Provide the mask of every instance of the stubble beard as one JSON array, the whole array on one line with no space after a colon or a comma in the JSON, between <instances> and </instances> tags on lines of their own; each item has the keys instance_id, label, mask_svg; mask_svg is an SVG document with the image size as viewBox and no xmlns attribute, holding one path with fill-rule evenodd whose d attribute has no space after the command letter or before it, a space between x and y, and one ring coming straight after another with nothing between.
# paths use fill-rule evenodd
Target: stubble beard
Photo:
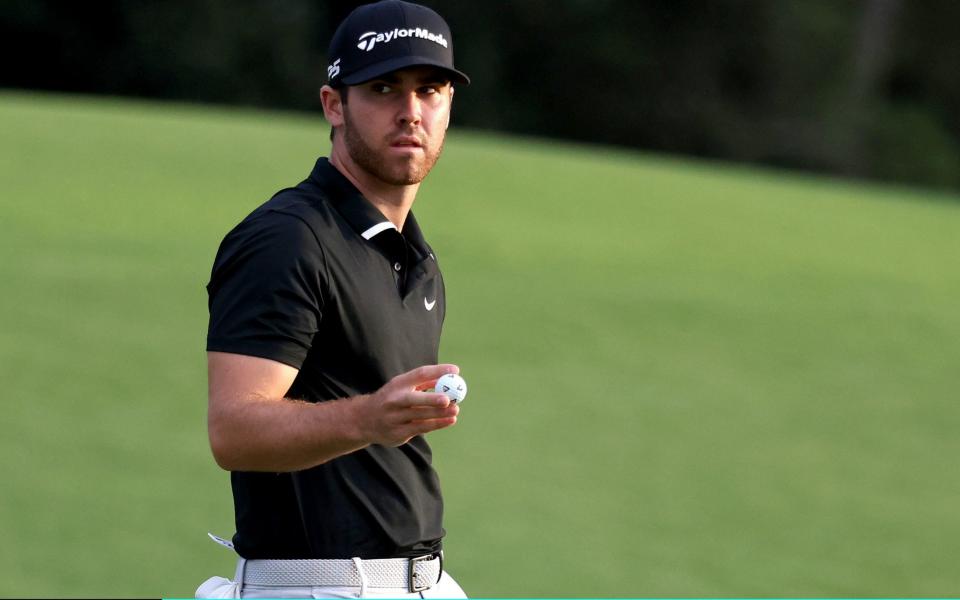
<instances>
[{"instance_id":1,"label":"stubble beard","mask_svg":"<svg viewBox=\"0 0 960 600\"><path fill-rule=\"evenodd\" d=\"M415 154L405 160L399 157L394 158L393 164L389 163L385 156L375 150L352 124L349 112L345 110L342 130L346 149L351 159L362 169L375 178L390 185L401 186L418 184L425 178L437 161L442 151L446 135L442 136L435 151L430 148L427 140L422 140L423 156L418 158ZM388 144L385 138L384 145Z\"/></svg>"}]
</instances>

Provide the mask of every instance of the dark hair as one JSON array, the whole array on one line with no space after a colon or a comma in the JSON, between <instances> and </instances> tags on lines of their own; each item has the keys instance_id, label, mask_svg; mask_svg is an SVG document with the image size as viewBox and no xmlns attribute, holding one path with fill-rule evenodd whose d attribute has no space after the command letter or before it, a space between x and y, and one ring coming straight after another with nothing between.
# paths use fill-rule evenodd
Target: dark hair
<instances>
[{"instance_id":1,"label":"dark hair","mask_svg":"<svg viewBox=\"0 0 960 600\"><path fill-rule=\"evenodd\" d=\"M341 84L336 85L331 87L339 93L341 100L342 105L347 103L348 93L349 86ZM333 142L334 130L331 126L329 137L331 142Z\"/></svg>"}]
</instances>

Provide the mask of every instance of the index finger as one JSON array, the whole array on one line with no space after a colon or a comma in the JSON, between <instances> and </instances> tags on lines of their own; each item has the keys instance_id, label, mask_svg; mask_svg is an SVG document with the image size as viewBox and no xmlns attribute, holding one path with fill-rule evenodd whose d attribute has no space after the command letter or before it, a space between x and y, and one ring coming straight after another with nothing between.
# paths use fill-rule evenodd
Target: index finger
<instances>
[{"instance_id":1,"label":"index finger","mask_svg":"<svg viewBox=\"0 0 960 600\"><path fill-rule=\"evenodd\" d=\"M398 407L407 408L446 408L452 404L455 406L445 394L430 392L421 392L415 391L398 397L394 401L394 405Z\"/></svg>"},{"instance_id":2,"label":"index finger","mask_svg":"<svg viewBox=\"0 0 960 600\"><path fill-rule=\"evenodd\" d=\"M433 383L441 376L448 373L459 373L459 366L452 364L440 364L436 365L425 365L396 376L390 381L388 385L405 388L414 389L425 384Z\"/></svg>"}]
</instances>

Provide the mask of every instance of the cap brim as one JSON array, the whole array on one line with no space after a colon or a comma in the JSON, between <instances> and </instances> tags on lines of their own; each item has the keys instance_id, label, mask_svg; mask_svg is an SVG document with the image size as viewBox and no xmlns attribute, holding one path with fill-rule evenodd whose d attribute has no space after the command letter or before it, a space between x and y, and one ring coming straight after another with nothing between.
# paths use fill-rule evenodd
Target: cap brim
<instances>
[{"instance_id":1,"label":"cap brim","mask_svg":"<svg viewBox=\"0 0 960 600\"><path fill-rule=\"evenodd\" d=\"M417 66L431 66L439 68L448 74L453 82L468 85L471 81L466 74L441 63L435 59L416 56L404 56L386 60L364 68L341 78L342 83L348 85L355 85L366 82L391 72L405 68Z\"/></svg>"}]
</instances>

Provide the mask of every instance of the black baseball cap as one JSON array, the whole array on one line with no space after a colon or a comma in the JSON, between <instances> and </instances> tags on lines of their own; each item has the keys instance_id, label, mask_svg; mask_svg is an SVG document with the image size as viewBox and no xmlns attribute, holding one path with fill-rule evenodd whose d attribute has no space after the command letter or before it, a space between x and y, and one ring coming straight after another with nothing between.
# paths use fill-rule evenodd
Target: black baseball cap
<instances>
[{"instance_id":1,"label":"black baseball cap","mask_svg":"<svg viewBox=\"0 0 960 600\"><path fill-rule=\"evenodd\" d=\"M454 67L453 59L452 38L449 27L442 17L430 8L400 0L384 0L361 6L353 10L335 31L329 47L328 84L334 87L359 84L399 69L415 66L436 66L446 71L455 83L469 84L469 77Z\"/></svg>"}]
</instances>

